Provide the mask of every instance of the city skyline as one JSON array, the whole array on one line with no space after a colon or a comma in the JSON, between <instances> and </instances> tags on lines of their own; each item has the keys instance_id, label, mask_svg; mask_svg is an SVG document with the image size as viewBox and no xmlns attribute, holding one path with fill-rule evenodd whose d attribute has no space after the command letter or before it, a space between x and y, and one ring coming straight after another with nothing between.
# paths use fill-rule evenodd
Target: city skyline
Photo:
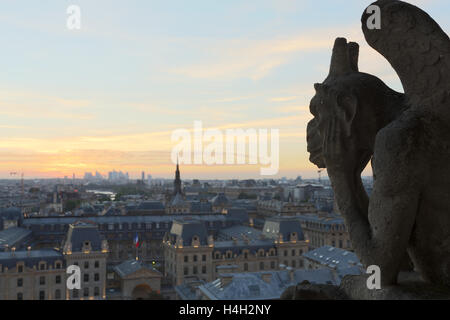
<instances>
[{"instance_id":1,"label":"city skyline","mask_svg":"<svg viewBox=\"0 0 450 320\"><path fill-rule=\"evenodd\" d=\"M318 3L311 1L260 1L257 6L241 2L214 3L204 2L163 4L154 2L76 1L82 12L82 28L78 32L66 29L66 9L71 3L64 1L49 1L37 4L24 4L19 1L5 3L0 18L0 33L4 41L3 58L0 63L2 70L0 140L0 178L11 178L10 172L24 173L25 178L44 178L81 177L87 172L121 170L137 178L143 170L155 177L171 178L175 168L169 157L172 148L171 133L177 129L191 129L195 120L203 121L205 128L257 128L274 128L280 130L280 169L273 178L302 176L306 178L317 178L317 169L308 160L309 155L306 151L306 124L312 117L307 106L314 94L313 83L322 81L326 77L334 38L342 36L361 44L361 71L375 74L397 91L402 91L400 82L387 61L366 45L359 27L359 17L363 9L373 1L350 0L344 9L339 1L330 0ZM232 165L231 166L182 165L184 179L271 178L259 175L259 165ZM419 5L436 19L443 29L448 29L447 15L450 10L448 0L409 1Z\"/></svg>"}]
</instances>

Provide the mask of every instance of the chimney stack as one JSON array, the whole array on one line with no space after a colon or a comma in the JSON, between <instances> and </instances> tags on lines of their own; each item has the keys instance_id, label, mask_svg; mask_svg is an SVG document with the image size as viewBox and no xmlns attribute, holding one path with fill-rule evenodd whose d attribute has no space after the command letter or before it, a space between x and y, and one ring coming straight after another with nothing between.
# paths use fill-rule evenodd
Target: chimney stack
<instances>
[{"instance_id":1,"label":"chimney stack","mask_svg":"<svg viewBox=\"0 0 450 320\"><path fill-rule=\"evenodd\" d=\"M229 274L221 274L220 276L222 287L224 287L231 283L233 279L233 275Z\"/></svg>"},{"instance_id":2,"label":"chimney stack","mask_svg":"<svg viewBox=\"0 0 450 320\"><path fill-rule=\"evenodd\" d=\"M267 282L265 283L269 283L271 282L272 274L270 273L263 273L261 276L263 281Z\"/></svg>"},{"instance_id":3,"label":"chimney stack","mask_svg":"<svg viewBox=\"0 0 450 320\"><path fill-rule=\"evenodd\" d=\"M288 271L290 280L292 282L294 282L294 268L290 267L287 267L286 270Z\"/></svg>"}]
</instances>

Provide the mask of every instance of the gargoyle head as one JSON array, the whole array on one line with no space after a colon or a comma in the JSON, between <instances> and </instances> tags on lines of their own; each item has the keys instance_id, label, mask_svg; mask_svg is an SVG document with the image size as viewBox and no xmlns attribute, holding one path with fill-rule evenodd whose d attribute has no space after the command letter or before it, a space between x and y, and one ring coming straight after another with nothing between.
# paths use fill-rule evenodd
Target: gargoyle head
<instances>
[{"instance_id":1,"label":"gargoyle head","mask_svg":"<svg viewBox=\"0 0 450 320\"><path fill-rule=\"evenodd\" d=\"M343 37L335 40L329 75L323 83L314 85L316 92L310 103L310 111L314 117L308 124L307 131L307 149L310 154L310 161L320 168L326 168L323 150L330 150L330 144L338 145L345 149L339 151L344 154L351 152L351 156L358 165L364 168L373 153L376 134L384 126L391 121L394 114L403 108L403 95L392 90L388 87L378 78L369 74L359 72L358 65L359 46L355 43L348 43Z\"/></svg>"},{"instance_id":2,"label":"gargoyle head","mask_svg":"<svg viewBox=\"0 0 450 320\"><path fill-rule=\"evenodd\" d=\"M352 123L356 115L357 101L356 97L349 92L344 92L343 84L339 79L343 78L347 75L354 73L359 73L358 66L359 47L357 43L347 43L347 39L339 38L335 40L329 75L323 84L315 84L316 95L312 99L310 105L310 111L315 118L308 123L307 132L307 147L310 154L310 161L315 164L320 168L325 168L325 163L322 154L323 148L330 135L341 135L348 138L351 134Z\"/></svg>"}]
</instances>

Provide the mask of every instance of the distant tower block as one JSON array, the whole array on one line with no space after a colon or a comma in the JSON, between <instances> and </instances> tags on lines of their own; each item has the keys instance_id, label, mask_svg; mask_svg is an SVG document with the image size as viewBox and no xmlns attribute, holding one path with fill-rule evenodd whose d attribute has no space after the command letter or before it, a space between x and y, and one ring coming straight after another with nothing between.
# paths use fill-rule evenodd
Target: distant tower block
<instances>
[{"instance_id":1,"label":"distant tower block","mask_svg":"<svg viewBox=\"0 0 450 320\"><path fill-rule=\"evenodd\" d=\"M142 170L141 177L142 182L144 182L145 178L145 172L143 171Z\"/></svg>"}]
</instances>

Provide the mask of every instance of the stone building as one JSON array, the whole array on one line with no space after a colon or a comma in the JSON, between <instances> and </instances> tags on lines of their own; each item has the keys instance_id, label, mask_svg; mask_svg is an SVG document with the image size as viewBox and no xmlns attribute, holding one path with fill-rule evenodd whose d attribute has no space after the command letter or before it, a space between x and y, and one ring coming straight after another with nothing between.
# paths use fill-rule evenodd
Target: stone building
<instances>
[{"instance_id":1,"label":"stone building","mask_svg":"<svg viewBox=\"0 0 450 320\"><path fill-rule=\"evenodd\" d=\"M4 252L0 252L0 300L57 300L66 299L66 275L65 270L66 264L63 254L54 250L31 250L17 251L13 247L10 251Z\"/></svg>"},{"instance_id":2,"label":"stone building","mask_svg":"<svg viewBox=\"0 0 450 320\"><path fill-rule=\"evenodd\" d=\"M316 212L317 210L313 203L303 202L294 202L284 201L272 199L273 200L259 200L257 203L257 210L258 216L263 217L269 217L277 215L286 216L295 216L300 215L306 213Z\"/></svg>"},{"instance_id":3,"label":"stone building","mask_svg":"<svg viewBox=\"0 0 450 320\"><path fill-rule=\"evenodd\" d=\"M169 214L189 214L191 211L191 207L189 202L185 200L182 194L181 193L177 193L171 200L171 201L166 204L166 213Z\"/></svg>"},{"instance_id":4,"label":"stone building","mask_svg":"<svg viewBox=\"0 0 450 320\"><path fill-rule=\"evenodd\" d=\"M112 266L119 264L136 256L136 251L133 241L134 235L138 234L141 244L138 249L138 254L140 259L149 264L156 262L163 266L164 257L161 245L164 234L170 231L173 221L179 219L194 219L203 221L209 233L216 235L221 229L244 223L245 222L233 216L231 217L221 214L179 215L167 215L155 216L151 215L137 216L105 216L89 217L89 220L97 225L101 236L108 241L109 252L108 254L107 263ZM70 224L76 223L80 218L74 217L52 217L50 218L29 218L24 220L22 227L32 232L33 244L33 249L59 247L68 232Z\"/></svg>"},{"instance_id":5,"label":"stone building","mask_svg":"<svg viewBox=\"0 0 450 320\"><path fill-rule=\"evenodd\" d=\"M322 247L315 249L304 254L305 258L305 265L306 269L311 270L323 269L324 268L330 269L339 273L342 270L348 270L352 269L358 270L361 272L363 271L363 267L355 253L345 250L326 245Z\"/></svg>"},{"instance_id":6,"label":"stone building","mask_svg":"<svg viewBox=\"0 0 450 320\"><path fill-rule=\"evenodd\" d=\"M310 250L327 245L348 250L352 250L352 248L349 234L343 218L339 215L335 214L306 214L298 216L306 237L309 241Z\"/></svg>"},{"instance_id":7,"label":"stone building","mask_svg":"<svg viewBox=\"0 0 450 320\"><path fill-rule=\"evenodd\" d=\"M13 246L0 253L0 300L31 300L96 299L106 299L106 258L108 254L108 248L106 240L102 240L96 225L92 223L80 221L70 225L69 229L63 242L61 250L49 249L31 250L31 246L24 250L17 250ZM81 290L68 290L66 286L67 277L71 275L66 274L66 268L71 265L78 265L81 270ZM12 228L4 231L15 230Z\"/></svg>"},{"instance_id":8,"label":"stone building","mask_svg":"<svg viewBox=\"0 0 450 320\"><path fill-rule=\"evenodd\" d=\"M212 236L207 233L205 226L201 221L187 220L174 221L170 232L165 235L163 242L165 261L165 277L171 280L174 285L180 285L185 282L201 280L207 282L215 280L220 272L246 272L268 270L276 270L282 265L302 268L304 264L302 255L308 248L299 221L291 218L274 217L266 220L260 239L246 237L225 241L214 241Z\"/></svg>"},{"instance_id":9,"label":"stone building","mask_svg":"<svg viewBox=\"0 0 450 320\"><path fill-rule=\"evenodd\" d=\"M10 208L6 208L0 209L0 231L5 230L9 228L20 227L23 221L23 216L21 211L19 208L11 207Z\"/></svg>"},{"instance_id":10,"label":"stone building","mask_svg":"<svg viewBox=\"0 0 450 320\"><path fill-rule=\"evenodd\" d=\"M154 267L144 263L140 260L132 259L124 262L114 267L115 276L111 283L110 287L117 289L117 294L108 296L109 299L132 300L146 300L154 298L160 295L162 274Z\"/></svg>"},{"instance_id":11,"label":"stone building","mask_svg":"<svg viewBox=\"0 0 450 320\"><path fill-rule=\"evenodd\" d=\"M211 199L212 208L213 212L215 212L219 213L223 212L230 207L230 203L228 199L225 194L226 193L218 193L216 196Z\"/></svg>"},{"instance_id":12,"label":"stone building","mask_svg":"<svg viewBox=\"0 0 450 320\"><path fill-rule=\"evenodd\" d=\"M82 285L80 290L74 289L67 292L67 297L72 300L77 299L83 300L88 299L106 299L106 261L108 254L108 245L106 240L102 239L97 227L94 223L85 221L80 221L70 225L68 233L63 245L63 254L67 265L76 265L80 267L81 271L81 281Z\"/></svg>"}]
</instances>

